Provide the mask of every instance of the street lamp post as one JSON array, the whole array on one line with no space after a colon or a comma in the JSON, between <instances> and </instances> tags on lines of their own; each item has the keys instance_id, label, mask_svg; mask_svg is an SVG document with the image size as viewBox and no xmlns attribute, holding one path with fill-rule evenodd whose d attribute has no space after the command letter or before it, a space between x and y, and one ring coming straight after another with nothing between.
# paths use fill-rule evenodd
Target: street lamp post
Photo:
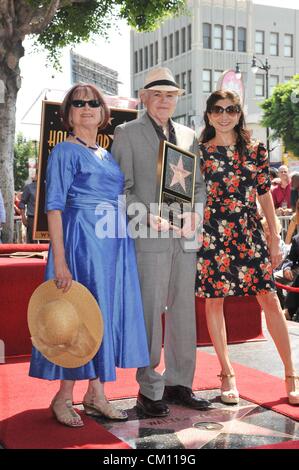
<instances>
[{"instance_id":1,"label":"street lamp post","mask_svg":"<svg viewBox=\"0 0 299 470\"><path fill-rule=\"evenodd\" d=\"M266 99L270 98L269 97L269 71L271 67L268 61L268 58L265 59L265 62L263 62L258 58L255 56L253 56L251 64L251 69L254 74L256 74L259 70L263 70L265 73L265 91ZM270 136L269 127L266 127L266 142L267 152L270 159ZM241 63L236 63L236 67L235 71L237 76L241 77L241 73L239 65L243 64Z\"/></svg>"},{"instance_id":2,"label":"street lamp post","mask_svg":"<svg viewBox=\"0 0 299 470\"><path fill-rule=\"evenodd\" d=\"M266 99L270 98L269 97L269 71L271 67L269 63L268 62L268 58L266 58L264 63L259 59L256 58L256 56L253 56L251 68L253 73L256 74L259 70L263 70L265 73L265 81L266 81L265 85L266 89L265 91ZM266 127L266 140L267 152L270 160L270 148L269 127Z\"/></svg>"}]
</instances>

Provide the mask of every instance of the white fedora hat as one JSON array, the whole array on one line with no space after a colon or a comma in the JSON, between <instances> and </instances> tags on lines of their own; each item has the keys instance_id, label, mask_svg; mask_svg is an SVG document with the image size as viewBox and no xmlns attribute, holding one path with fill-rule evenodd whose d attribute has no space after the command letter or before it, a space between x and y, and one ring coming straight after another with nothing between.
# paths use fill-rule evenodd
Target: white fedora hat
<instances>
[{"instance_id":1,"label":"white fedora hat","mask_svg":"<svg viewBox=\"0 0 299 470\"><path fill-rule=\"evenodd\" d=\"M75 368L87 364L98 352L102 339L104 326L101 312L98 304L93 296L85 286L73 280L70 290L65 293L56 287L54 280L49 280L38 286L31 296L28 307L28 324L33 345L51 362L62 367Z\"/></svg>"},{"instance_id":2,"label":"white fedora hat","mask_svg":"<svg viewBox=\"0 0 299 470\"><path fill-rule=\"evenodd\" d=\"M165 67L159 67L149 71L145 78L145 82L144 87L139 91L148 90L171 91L177 91L178 95L182 95L186 90L180 88L179 84L176 83L172 74L171 70Z\"/></svg>"}]
</instances>

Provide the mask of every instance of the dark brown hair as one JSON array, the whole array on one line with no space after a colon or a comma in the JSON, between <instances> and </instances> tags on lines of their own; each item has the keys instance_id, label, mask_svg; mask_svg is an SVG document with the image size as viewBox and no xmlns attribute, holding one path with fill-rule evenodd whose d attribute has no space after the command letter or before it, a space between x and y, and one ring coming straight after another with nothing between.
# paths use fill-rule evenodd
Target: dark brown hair
<instances>
[{"instance_id":1,"label":"dark brown hair","mask_svg":"<svg viewBox=\"0 0 299 470\"><path fill-rule=\"evenodd\" d=\"M297 172L295 173L293 173L291 177L291 183L292 189L297 189L298 191L299 187L299 173Z\"/></svg>"},{"instance_id":2,"label":"dark brown hair","mask_svg":"<svg viewBox=\"0 0 299 470\"><path fill-rule=\"evenodd\" d=\"M294 217L296 221L297 226L299 223L299 199L297 199L295 206L295 212Z\"/></svg>"},{"instance_id":3,"label":"dark brown hair","mask_svg":"<svg viewBox=\"0 0 299 470\"><path fill-rule=\"evenodd\" d=\"M103 116L102 120L99 124L99 129L102 129L106 127L109 121L110 115L110 111L104 99L103 95L99 89L95 86L91 84L81 83L75 85L69 90L65 96L63 101L60 107L60 115L64 126L67 131L71 131L72 127L69 121L69 114L72 102L77 92L83 90L81 91L87 92L89 89L93 94L93 95L100 103L103 110Z\"/></svg>"},{"instance_id":4,"label":"dark brown hair","mask_svg":"<svg viewBox=\"0 0 299 470\"><path fill-rule=\"evenodd\" d=\"M215 131L214 126L210 125L209 120L208 113L211 113L213 107L219 100L228 99L232 101L233 105L237 105L241 108L240 114L240 118L238 124L234 128L237 135L236 145L239 155L242 156L246 151L247 146L250 142L250 131L246 128L245 119L240 100L239 95L229 90L217 90L210 95L207 101L206 105L206 109L204 115L205 127L201 133L200 140L203 144L215 137Z\"/></svg>"}]
</instances>

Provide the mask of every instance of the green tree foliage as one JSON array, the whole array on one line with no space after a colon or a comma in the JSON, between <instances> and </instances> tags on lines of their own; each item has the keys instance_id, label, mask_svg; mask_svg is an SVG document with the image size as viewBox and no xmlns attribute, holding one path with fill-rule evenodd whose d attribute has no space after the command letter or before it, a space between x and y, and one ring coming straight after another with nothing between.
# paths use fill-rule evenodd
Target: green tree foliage
<instances>
[{"instance_id":1,"label":"green tree foliage","mask_svg":"<svg viewBox=\"0 0 299 470\"><path fill-rule=\"evenodd\" d=\"M14 176L15 190L22 190L29 175L28 158L35 158L35 142L28 140L24 137L22 133L17 133L14 149Z\"/></svg>"},{"instance_id":2,"label":"green tree foliage","mask_svg":"<svg viewBox=\"0 0 299 470\"><path fill-rule=\"evenodd\" d=\"M83 0L76 2L64 2L67 4L58 10L52 20L48 25L37 37L36 44L40 44L48 51L50 59L59 67L59 59L60 49L68 45L73 45L91 39L94 35L108 37L108 33L112 26L117 29L117 20L121 18L126 20L128 24L138 31L151 31L158 27L159 23L171 15L182 13L185 9L185 0L112 0ZM27 0L32 6L37 6L41 3L45 4L50 2L40 2L37 0Z\"/></svg>"},{"instance_id":3,"label":"green tree foliage","mask_svg":"<svg viewBox=\"0 0 299 470\"><path fill-rule=\"evenodd\" d=\"M263 126L271 128L274 138L282 138L286 148L286 150L294 152L295 155L299 156L299 75L295 75L291 80L286 83L277 85L274 90L272 96L266 100L261 104L264 114L262 121Z\"/></svg>"}]
</instances>

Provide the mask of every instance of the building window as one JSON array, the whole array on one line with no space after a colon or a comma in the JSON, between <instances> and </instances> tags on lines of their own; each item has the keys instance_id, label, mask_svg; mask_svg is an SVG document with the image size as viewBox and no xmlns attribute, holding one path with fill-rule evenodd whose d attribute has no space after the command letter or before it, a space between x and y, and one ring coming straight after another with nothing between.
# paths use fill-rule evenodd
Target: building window
<instances>
[{"instance_id":1,"label":"building window","mask_svg":"<svg viewBox=\"0 0 299 470\"><path fill-rule=\"evenodd\" d=\"M176 56L179 55L180 51L180 37L179 30L175 32L175 54Z\"/></svg>"},{"instance_id":2,"label":"building window","mask_svg":"<svg viewBox=\"0 0 299 470\"><path fill-rule=\"evenodd\" d=\"M238 29L238 51L241 52L246 52L246 28L240 27Z\"/></svg>"},{"instance_id":3,"label":"building window","mask_svg":"<svg viewBox=\"0 0 299 470\"><path fill-rule=\"evenodd\" d=\"M154 48L153 44L150 44L150 67L153 67L154 63Z\"/></svg>"},{"instance_id":4,"label":"building window","mask_svg":"<svg viewBox=\"0 0 299 470\"><path fill-rule=\"evenodd\" d=\"M215 70L214 73L214 80L213 91L215 91L220 88L218 86L218 81L221 76L223 72L222 70Z\"/></svg>"},{"instance_id":5,"label":"building window","mask_svg":"<svg viewBox=\"0 0 299 470\"><path fill-rule=\"evenodd\" d=\"M190 70L188 70L187 75L187 93L190 94L192 93L192 71Z\"/></svg>"},{"instance_id":6,"label":"building window","mask_svg":"<svg viewBox=\"0 0 299 470\"><path fill-rule=\"evenodd\" d=\"M278 85L279 81L279 76L277 75L270 75L269 80L269 95L271 96L273 92L273 89Z\"/></svg>"},{"instance_id":7,"label":"building window","mask_svg":"<svg viewBox=\"0 0 299 470\"><path fill-rule=\"evenodd\" d=\"M181 45L182 51L181 51L182 53L186 52L186 29L184 26L181 30Z\"/></svg>"},{"instance_id":8,"label":"building window","mask_svg":"<svg viewBox=\"0 0 299 470\"><path fill-rule=\"evenodd\" d=\"M155 41L155 63L157 66L159 59L159 54L158 41Z\"/></svg>"},{"instance_id":9,"label":"building window","mask_svg":"<svg viewBox=\"0 0 299 470\"><path fill-rule=\"evenodd\" d=\"M223 49L223 26L221 25L215 25L214 28L214 49L221 50Z\"/></svg>"},{"instance_id":10,"label":"building window","mask_svg":"<svg viewBox=\"0 0 299 470\"><path fill-rule=\"evenodd\" d=\"M146 46L144 50L144 57L145 65L145 69L148 69L149 65L148 56L148 46Z\"/></svg>"},{"instance_id":11,"label":"building window","mask_svg":"<svg viewBox=\"0 0 299 470\"><path fill-rule=\"evenodd\" d=\"M175 79L176 85L177 83L180 87L180 75L178 74L176 76L175 74Z\"/></svg>"},{"instance_id":12,"label":"building window","mask_svg":"<svg viewBox=\"0 0 299 470\"><path fill-rule=\"evenodd\" d=\"M192 48L192 25L190 24L188 25L187 34L188 50L191 50Z\"/></svg>"},{"instance_id":13,"label":"building window","mask_svg":"<svg viewBox=\"0 0 299 470\"><path fill-rule=\"evenodd\" d=\"M265 32L264 34L264 31L256 31L255 34L255 53L258 54L264 54Z\"/></svg>"},{"instance_id":14,"label":"building window","mask_svg":"<svg viewBox=\"0 0 299 470\"><path fill-rule=\"evenodd\" d=\"M234 51L235 47L234 45L235 41L235 28L231 26L227 26L226 29L226 44L225 49L229 51Z\"/></svg>"},{"instance_id":15,"label":"building window","mask_svg":"<svg viewBox=\"0 0 299 470\"><path fill-rule=\"evenodd\" d=\"M270 55L273 56L278 56L279 54L279 34L277 33L270 33Z\"/></svg>"},{"instance_id":16,"label":"building window","mask_svg":"<svg viewBox=\"0 0 299 470\"><path fill-rule=\"evenodd\" d=\"M265 94L264 77L264 75L262 74L256 74L255 85L255 95L259 97L263 97Z\"/></svg>"},{"instance_id":17,"label":"building window","mask_svg":"<svg viewBox=\"0 0 299 470\"><path fill-rule=\"evenodd\" d=\"M166 35L163 39L163 60L166 61L167 59L167 37Z\"/></svg>"},{"instance_id":18,"label":"building window","mask_svg":"<svg viewBox=\"0 0 299 470\"><path fill-rule=\"evenodd\" d=\"M137 73L138 73L138 53L139 52L135 51L134 56L134 72Z\"/></svg>"},{"instance_id":19,"label":"building window","mask_svg":"<svg viewBox=\"0 0 299 470\"><path fill-rule=\"evenodd\" d=\"M205 93L209 93L213 90L211 90L212 86L211 79L212 75L212 71L207 69L204 69L203 72L203 92Z\"/></svg>"},{"instance_id":20,"label":"building window","mask_svg":"<svg viewBox=\"0 0 299 470\"><path fill-rule=\"evenodd\" d=\"M169 39L169 58L173 58L173 34L170 34Z\"/></svg>"},{"instance_id":21,"label":"building window","mask_svg":"<svg viewBox=\"0 0 299 470\"><path fill-rule=\"evenodd\" d=\"M284 56L287 57L293 57L293 35L291 34L285 34L284 37Z\"/></svg>"},{"instance_id":22,"label":"building window","mask_svg":"<svg viewBox=\"0 0 299 470\"><path fill-rule=\"evenodd\" d=\"M139 52L139 70L142 71L143 69L143 49L140 49Z\"/></svg>"},{"instance_id":23,"label":"building window","mask_svg":"<svg viewBox=\"0 0 299 470\"><path fill-rule=\"evenodd\" d=\"M183 72L181 75L181 88L185 90L186 90L186 76L187 76L186 72Z\"/></svg>"},{"instance_id":24,"label":"building window","mask_svg":"<svg viewBox=\"0 0 299 470\"><path fill-rule=\"evenodd\" d=\"M203 48L211 49L211 24L207 23L203 23Z\"/></svg>"},{"instance_id":25,"label":"building window","mask_svg":"<svg viewBox=\"0 0 299 470\"><path fill-rule=\"evenodd\" d=\"M184 125L186 125L186 115L181 115L179 116L173 117L173 120L177 123Z\"/></svg>"}]
</instances>

